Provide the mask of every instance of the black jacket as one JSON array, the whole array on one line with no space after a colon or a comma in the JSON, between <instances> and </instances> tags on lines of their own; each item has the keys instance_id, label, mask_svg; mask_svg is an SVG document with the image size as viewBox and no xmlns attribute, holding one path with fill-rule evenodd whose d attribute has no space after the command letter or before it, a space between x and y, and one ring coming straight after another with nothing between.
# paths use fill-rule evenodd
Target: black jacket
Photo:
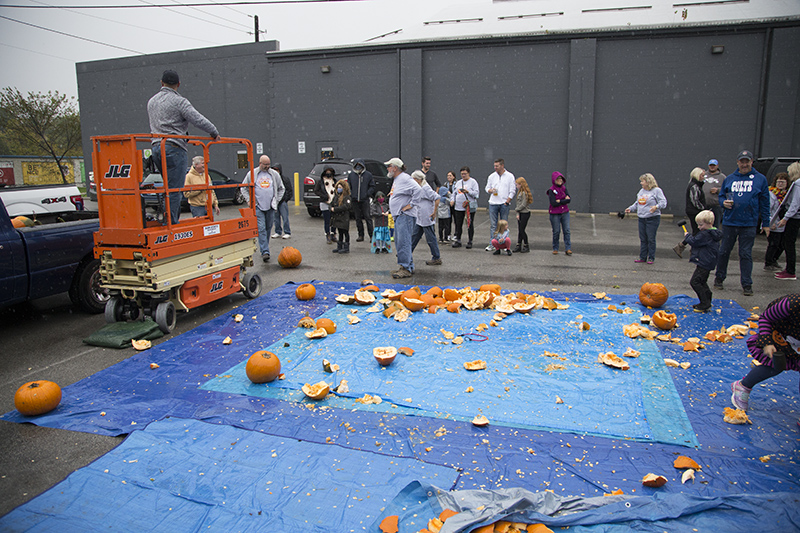
<instances>
[{"instance_id":1,"label":"black jacket","mask_svg":"<svg viewBox=\"0 0 800 533\"><path fill-rule=\"evenodd\" d=\"M372 174L367 170L363 159L354 159L353 162L354 169L348 173L348 183L350 187L352 200L359 202L371 197L375 191L376 185ZM360 165L364 170L359 174L355 169Z\"/></svg>"},{"instance_id":2,"label":"black jacket","mask_svg":"<svg viewBox=\"0 0 800 533\"><path fill-rule=\"evenodd\" d=\"M331 203L331 227L339 229L349 230L350 217L350 213L352 202L350 197L344 197L343 202L339 203L339 195L335 194L332 202Z\"/></svg>"},{"instance_id":3,"label":"black jacket","mask_svg":"<svg viewBox=\"0 0 800 533\"><path fill-rule=\"evenodd\" d=\"M719 245L723 233L718 229L700 230L695 236L688 234L683 241L691 247L691 251L690 262L694 263L703 268L710 271L716 268Z\"/></svg>"}]
</instances>

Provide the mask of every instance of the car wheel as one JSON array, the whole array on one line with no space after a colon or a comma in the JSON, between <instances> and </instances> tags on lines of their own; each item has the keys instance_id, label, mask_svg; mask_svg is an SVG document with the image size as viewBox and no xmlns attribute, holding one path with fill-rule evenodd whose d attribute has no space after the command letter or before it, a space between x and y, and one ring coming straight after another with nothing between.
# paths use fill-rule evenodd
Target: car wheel
<instances>
[{"instance_id":1,"label":"car wheel","mask_svg":"<svg viewBox=\"0 0 800 533\"><path fill-rule=\"evenodd\" d=\"M316 208L309 206L307 206L307 210L309 215L312 217L320 217L322 212L318 209L320 208Z\"/></svg>"},{"instance_id":2,"label":"car wheel","mask_svg":"<svg viewBox=\"0 0 800 533\"><path fill-rule=\"evenodd\" d=\"M109 291L101 286L100 265L100 259L92 259L87 261L82 262L78 268L69 291L69 296L71 300L77 307L86 312L94 314L103 313L109 300Z\"/></svg>"}]
</instances>

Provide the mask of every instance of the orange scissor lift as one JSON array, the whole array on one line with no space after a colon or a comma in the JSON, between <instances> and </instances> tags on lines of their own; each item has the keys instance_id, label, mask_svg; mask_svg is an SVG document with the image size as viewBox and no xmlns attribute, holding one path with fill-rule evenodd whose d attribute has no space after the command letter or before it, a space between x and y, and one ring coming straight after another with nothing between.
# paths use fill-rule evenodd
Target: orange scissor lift
<instances>
[{"instance_id":1,"label":"orange scissor lift","mask_svg":"<svg viewBox=\"0 0 800 533\"><path fill-rule=\"evenodd\" d=\"M144 162L142 148L150 148L152 139L161 138L162 169L166 169L164 143L169 139L185 139L189 144L202 148L205 161L209 163L209 148L214 145L236 144L246 146L248 167L253 170L252 145L248 139L186 136L163 136L148 133L92 137L93 169L97 184L100 229L94 234L94 255L101 260L101 284L112 294L104 312L108 323L152 317L162 331L168 333L174 329L177 311L185 311L240 291L249 299L260 295L262 283L258 274L245 271L253 265L253 256L257 251L257 226L253 186L240 184L212 185L206 169L207 185L183 187L180 191L221 189L227 187L246 187L250 206L239 209L240 217L225 220L213 218L211 194L207 194L207 216L182 220L175 225L170 221L169 195L170 189L164 172L162 187L142 189ZM148 216L145 198L158 196L161 217Z\"/></svg>"}]
</instances>

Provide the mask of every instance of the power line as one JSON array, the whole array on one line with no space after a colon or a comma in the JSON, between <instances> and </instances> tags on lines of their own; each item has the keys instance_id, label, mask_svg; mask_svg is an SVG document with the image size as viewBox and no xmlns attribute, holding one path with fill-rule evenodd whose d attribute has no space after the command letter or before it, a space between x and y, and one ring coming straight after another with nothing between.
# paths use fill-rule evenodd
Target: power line
<instances>
[{"instance_id":1,"label":"power line","mask_svg":"<svg viewBox=\"0 0 800 533\"><path fill-rule=\"evenodd\" d=\"M70 62L74 63L75 60L41 52L28 49L12 45L5 43L0 43L0 46L4 46L15 49L27 52L41 55L53 58Z\"/></svg>"},{"instance_id":2,"label":"power line","mask_svg":"<svg viewBox=\"0 0 800 533\"><path fill-rule=\"evenodd\" d=\"M214 15L205 11L199 8L193 7L191 9L207 15L211 16L218 20L224 20L233 24L235 24L245 28L249 30L249 26L220 16L218 15ZM176 4L182 6L181 2L177 0L171 0Z\"/></svg>"},{"instance_id":3,"label":"power line","mask_svg":"<svg viewBox=\"0 0 800 533\"><path fill-rule=\"evenodd\" d=\"M69 37L100 45L138 54L142 55L145 53L134 50L86 38L40 26L1 15L0 18L35 28L46 31Z\"/></svg>"},{"instance_id":4,"label":"power line","mask_svg":"<svg viewBox=\"0 0 800 533\"><path fill-rule=\"evenodd\" d=\"M196 16L185 13L180 12L175 10L176 6L170 5L164 6L156 6L179 15L191 18L200 21L204 23L209 23L209 21ZM217 25L229 29L236 31L243 31L238 28L233 27L221 24L215 23ZM143 3L147 5L141 7L155 6L145 0L138 0ZM184 4L179 7L186 7Z\"/></svg>"},{"instance_id":5,"label":"power line","mask_svg":"<svg viewBox=\"0 0 800 533\"><path fill-rule=\"evenodd\" d=\"M368 2L372 0L255 0L253 1L232 1L205 3L182 3L179 7L211 7L212 4L220 7L233 6L251 6L270 5L293 4L336 3ZM77 5L57 6L60 8L88 10L93 9L126 9L153 8L170 8L175 6L168 4L149 4L147 5ZM56 7L52 7L37 5L2 5L3 8L32 9L55 9Z\"/></svg>"},{"instance_id":6,"label":"power line","mask_svg":"<svg viewBox=\"0 0 800 533\"><path fill-rule=\"evenodd\" d=\"M122 22L115 20L95 15L88 14L59 6L54 6L50 4L47 4L38 0L31 0L31 1L44 5L64 10L71 13L81 16L88 17L125 26L129 28L134 28L159 34L161 34L161 31L146 27L140 26L126 22ZM171 34L174 36L192 40L203 43L215 45L218 44L217 42L200 39L194 36L189 36L173 33Z\"/></svg>"}]
</instances>

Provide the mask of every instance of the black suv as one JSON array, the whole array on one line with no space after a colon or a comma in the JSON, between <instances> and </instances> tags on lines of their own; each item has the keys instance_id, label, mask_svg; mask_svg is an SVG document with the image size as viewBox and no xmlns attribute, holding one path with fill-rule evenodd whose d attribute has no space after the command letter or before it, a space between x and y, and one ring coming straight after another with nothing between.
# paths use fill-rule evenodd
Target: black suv
<instances>
[{"instance_id":1,"label":"black suv","mask_svg":"<svg viewBox=\"0 0 800 533\"><path fill-rule=\"evenodd\" d=\"M348 161L340 158L329 158L316 163L309 174L303 179L303 200L310 216L316 217L322 215L319 208L320 198L314 191L316 183L320 178L325 167L332 167L335 173L335 180L346 179L349 172L353 170L353 160ZM382 162L371 159L364 159L366 170L372 173L376 186L376 191L382 191L386 196L391 189L392 179L388 177L386 167Z\"/></svg>"}]
</instances>

